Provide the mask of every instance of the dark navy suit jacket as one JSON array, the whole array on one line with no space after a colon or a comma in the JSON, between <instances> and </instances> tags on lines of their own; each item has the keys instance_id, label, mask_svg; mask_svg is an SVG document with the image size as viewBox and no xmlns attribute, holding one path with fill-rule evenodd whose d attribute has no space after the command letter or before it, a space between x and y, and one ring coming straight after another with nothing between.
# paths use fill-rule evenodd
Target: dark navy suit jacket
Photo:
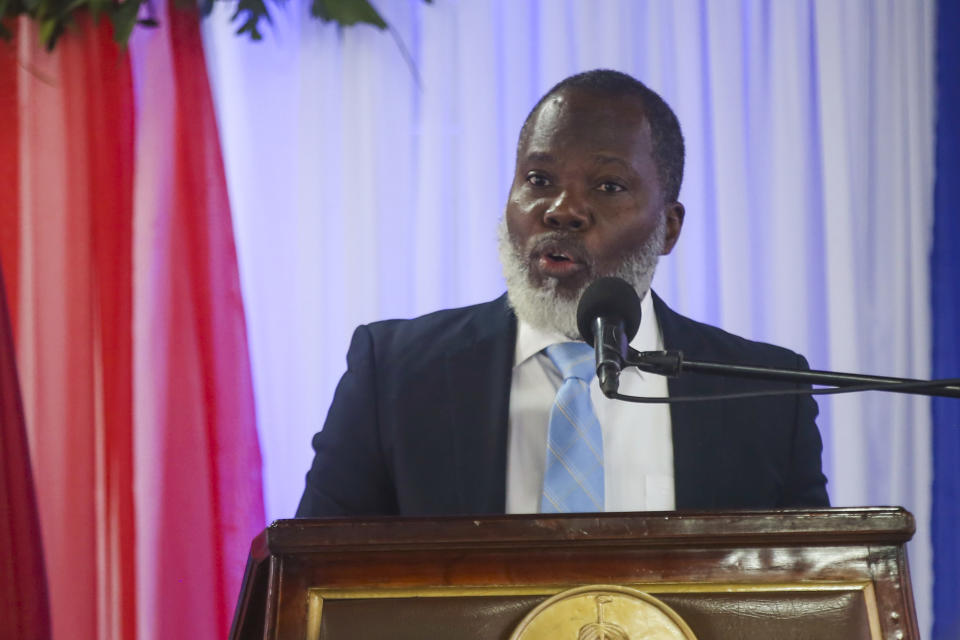
<instances>
[{"instance_id":1,"label":"dark navy suit jacket","mask_svg":"<svg viewBox=\"0 0 960 640\"><path fill-rule=\"evenodd\" d=\"M508 414L517 322L504 296L486 304L437 312L411 320L389 320L360 327L355 331L347 357L348 368L338 386L324 428L312 440L316 454L297 513L298 517L385 514L422 515L504 513ZM678 509L738 509L829 505L821 470L821 438L815 423L817 405L808 394L671 405L676 505ZM806 369L805 358L785 349L746 340L674 313L655 295L654 302L666 349L683 351L687 359ZM774 386L766 383L685 373L668 381L670 397L738 392ZM637 424L637 437L643 437L643 424Z\"/></svg>"}]
</instances>

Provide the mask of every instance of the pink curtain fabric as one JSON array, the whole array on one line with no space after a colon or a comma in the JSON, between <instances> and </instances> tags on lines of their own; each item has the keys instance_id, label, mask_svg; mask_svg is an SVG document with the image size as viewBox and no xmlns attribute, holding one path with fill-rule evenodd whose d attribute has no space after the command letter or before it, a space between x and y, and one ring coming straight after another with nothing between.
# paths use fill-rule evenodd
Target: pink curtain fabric
<instances>
[{"instance_id":1,"label":"pink curtain fabric","mask_svg":"<svg viewBox=\"0 0 960 640\"><path fill-rule=\"evenodd\" d=\"M49 54L39 46L33 25L21 21L16 38L17 54L0 58L0 79L13 86L15 118L3 118L0 154L16 157L14 198L0 198L0 237L5 275L15 282L11 305L49 581L53 638L78 639L177 637L222 638L227 634L249 542L263 525L262 489L245 326L221 156L194 12L171 11L151 33L149 46L164 50L164 65L150 66L113 43L109 22L80 21Z\"/></svg>"},{"instance_id":2,"label":"pink curtain fabric","mask_svg":"<svg viewBox=\"0 0 960 640\"><path fill-rule=\"evenodd\" d=\"M3 506L0 519L0 615L5 635L22 640L47 640L50 636L48 595L38 516L13 348L12 336L2 278L0 276L0 502Z\"/></svg>"},{"instance_id":3,"label":"pink curtain fabric","mask_svg":"<svg viewBox=\"0 0 960 640\"><path fill-rule=\"evenodd\" d=\"M119 638L135 629L134 549L130 356L131 317L130 238L132 174L133 108L129 61L112 43L106 21L95 28L83 23L61 41L55 53L47 54L38 43L33 25L20 21L16 42L17 129L2 134L3 145L18 144L19 198L1 203L0 215L15 222L16 260L3 266L18 291L11 304L16 320L16 342L49 579L54 638Z\"/></svg>"},{"instance_id":4,"label":"pink curtain fabric","mask_svg":"<svg viewBox=\"0 0 960 640\"><path fill-rule=\"evenodd\" d=\"M137 502L138 542L141 602L139 638L226 637L250 543L264 523L261 471L243 306L223 164L196 14L167 7L159 29L138 31L131 46L137 92L137 165L134 286L136 487L140 493L154 498Z\"/></svg>"},{"instance_id":5,"label":"pink curtain fabric","mask_svg":"<svg viewBox=\"0 0 960 640\"><path fill-rule=\"evenodd\" d=\"M2 271L0 267L0 508L0 612L4 633L21 640L47 640L50 636L49 604L39 522L14 350L12 329ZM8 170L0 173L0 200L16 195L17 182L12 179L12 174ZM0 119L12 115L8 98L0 97ZM0 256L15 247L7 241L7 234L0 234ZM7 150L0 159L0 164L17 156ZM10 76L0 74L0 86L4 86Z\"/></svg>"}]
</instances>

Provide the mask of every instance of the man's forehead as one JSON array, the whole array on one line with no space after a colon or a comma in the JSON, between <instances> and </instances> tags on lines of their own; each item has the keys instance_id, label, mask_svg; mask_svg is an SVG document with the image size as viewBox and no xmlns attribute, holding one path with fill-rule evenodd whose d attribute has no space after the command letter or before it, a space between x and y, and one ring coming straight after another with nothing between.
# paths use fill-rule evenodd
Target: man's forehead
<instances>
[{"instance_id":1,"label":"man's forehead","mask_svg":"<svg viewBox=\"0 0 960 640\"><path fill-rule=\"evenodd\" d=\"M640 142L640 147L649 152L651 136L650 124L644 113L642 100L637 96L616 97L609 94L579 90L563 90L545 100L534 114L518 148L519 155L528 156L549 153L553 146L588 141L599 148L618 148L625 144Z\"/></svg>"},{"instance_id":2,"label":"man's forehead","mask_svg":"<svg viewBox=\"0 0 960 640\"><path fill-rule=\"evenodd\" d=\"M570 120L583 121L584 124L607 120L619 123L626 127L635 127L647 121L642 97L635 95L625 95L579 88L565 88L545 99L534 115L532 124L536 127L557 121Z\"/></svg>"}]
</instances>

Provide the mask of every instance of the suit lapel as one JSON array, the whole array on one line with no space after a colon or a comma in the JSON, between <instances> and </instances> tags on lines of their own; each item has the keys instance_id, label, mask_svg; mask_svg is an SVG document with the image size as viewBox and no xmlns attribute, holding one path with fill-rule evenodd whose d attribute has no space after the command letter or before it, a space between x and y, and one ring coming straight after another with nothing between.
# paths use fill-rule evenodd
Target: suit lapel
<instances>
[{"instance_id":1,"label":"suit lapel","mask_svg":"<svg viewBox=\"0 0 960 640\"><path fill-rule=\"evenodd\" d=\"M722 484L716 459L717 452L722 450L722 415L724 404L715 401L671 404L671 416L674 458L676 508L681 509L707 509L715 506L717 486ZM709 345L704 342L696 324L671 310L655 293L654 304L666 349L683 351L685 357L707 360L711 358ZM722 378L693 374L682 374L668 380L669 395L673 397L710 395L722 392Z\"/></svg>"},{"instance_id":2,"label":"suit lapel","mask_svg":"<svg viewBox=\"0 0 960 640\"><path fill-rule=\"evenodd\" d=\"M452 418L451 434L454 439L454 468L447 477L453 478L456 484L460 513L503 513L505 509L507 436L509 401L516 335L516 321L506 302L506 295L489 304L484 305L474 318L461 346L450 351L446 358L446 395Z\"/></svg>"},{"instance_id":3,"label":"suit lapel","mask_svg":"<svg viewBox=\"0 0 960 640\"><path fill-rule=\"evenodd\" d=\"M478 310L465 334L462 345L450 351L445 358L446 375L444 401L451 419L454 457L435 463L452 465L442 477L451 478L455 484L459 513L503 513L505 509L507 436L510 392L516 336L516 320L503 296ZM680 509L708 509L715 506L717 491L724 483L715 455L722 450L723 402L696 402L671 405L676 507ZM683 351L687 358L708 360L716 357L695 322L675 313L654 293L653 300L666 349ZM683 374L667 381L670 397L711 395L723 392L723 378L693 374Z\"/></svg>"}]
</instances>

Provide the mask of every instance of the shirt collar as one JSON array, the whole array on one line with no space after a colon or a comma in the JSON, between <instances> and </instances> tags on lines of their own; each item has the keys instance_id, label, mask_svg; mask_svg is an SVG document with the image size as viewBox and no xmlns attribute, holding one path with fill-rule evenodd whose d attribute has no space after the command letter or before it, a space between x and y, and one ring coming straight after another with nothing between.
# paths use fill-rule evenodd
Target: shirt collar
<instances>
[{"instance_id":1,"label":"shirt collar","mask_svg":"<svg viewBox=\"0 0 960 640\"><path fill-rule=\"evenodd\" d=\"M570 341L570 339L555 331L535 328L522 319L518 319L514 367L518 366L550 345ZM629 345L638 351L651 351L663 349L662 335L653 305L652 296L649 292L643 297L641 304L641 323L638 331Z\"/></svg>"}]
</instances>

